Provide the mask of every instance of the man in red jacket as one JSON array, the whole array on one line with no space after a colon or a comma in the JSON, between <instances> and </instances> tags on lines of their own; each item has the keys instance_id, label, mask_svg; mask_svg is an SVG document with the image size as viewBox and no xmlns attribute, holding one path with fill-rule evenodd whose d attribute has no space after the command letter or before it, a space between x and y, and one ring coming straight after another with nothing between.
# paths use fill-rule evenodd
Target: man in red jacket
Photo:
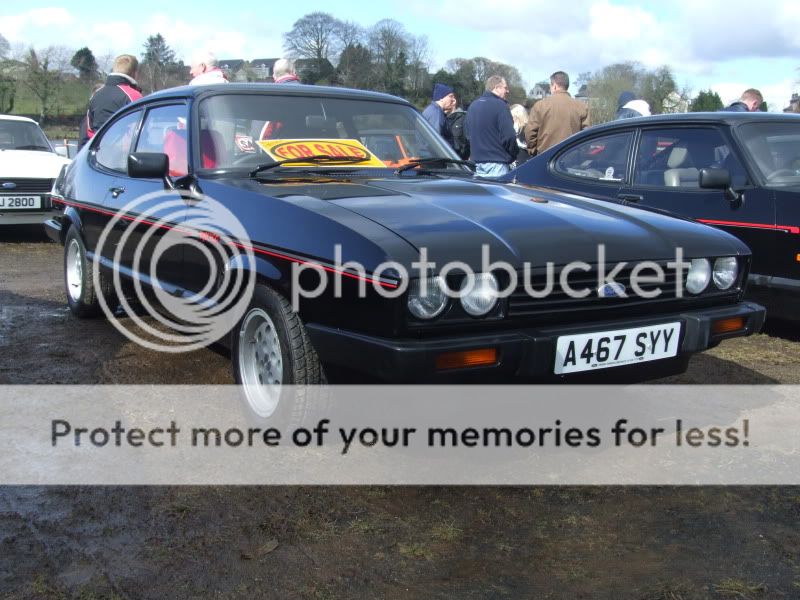
<instances>
[{"instance_id":1,"label":"man in red jacket","mask_svg":"<svg viewBox=\"0 0 800 600\"><path fill-rule=\"evenodd\" d=\"M138 61L135 56L126 54L117 57L113 64L112 71L108 76L104 85L90 99L86 117L87 128L86 132L80 141L81 146L88 142L109 118L120 108L142 97L141 91L135 78L138 70Z\"/></svg>"}]
</instances>

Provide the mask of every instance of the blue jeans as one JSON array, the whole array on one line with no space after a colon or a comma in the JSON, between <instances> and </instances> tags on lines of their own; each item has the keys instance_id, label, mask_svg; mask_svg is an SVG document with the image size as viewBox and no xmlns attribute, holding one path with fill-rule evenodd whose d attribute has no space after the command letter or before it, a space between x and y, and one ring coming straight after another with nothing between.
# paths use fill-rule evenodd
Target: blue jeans
<instances>
[{"instance_id":1,"label":"blue jeans","mask_svg":"<svg viewBox=\"0 0 800 600\"><path fill-rule=\"evenodd\" d=\"M499 177L506 174L510 171L510 167L507 163L489 162L476 163L476 175L480 177Z\"/></svg>"}]
</instances>

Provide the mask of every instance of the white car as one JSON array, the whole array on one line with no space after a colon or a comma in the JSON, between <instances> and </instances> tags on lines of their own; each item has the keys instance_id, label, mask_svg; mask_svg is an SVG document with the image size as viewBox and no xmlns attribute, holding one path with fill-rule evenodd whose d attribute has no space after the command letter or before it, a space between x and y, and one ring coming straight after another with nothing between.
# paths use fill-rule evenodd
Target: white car
<instances>
[{"instance_id":1,"label":"white car","mask_svg":"<svg viewBox=\"0 0 800 600\"><path fill-rule=\"evenodd\" d=\"M30 118L6 115L0 115L0 225L43 223L53 212L50 195L53 184L61 169L69 160L57 154L37 123Z\"/></svg>"}]
</instances>

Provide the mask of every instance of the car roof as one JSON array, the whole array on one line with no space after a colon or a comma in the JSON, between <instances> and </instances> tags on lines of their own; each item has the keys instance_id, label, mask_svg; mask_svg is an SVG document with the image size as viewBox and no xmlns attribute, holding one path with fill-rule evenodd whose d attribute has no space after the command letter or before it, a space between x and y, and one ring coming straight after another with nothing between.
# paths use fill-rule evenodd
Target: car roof
<instances>
[{"instance_id":1,"label":"car roof","mask_svg":"<svg viewBox=\"0 0 800 600\"><path fill-rule=\"evenodd\" d=\"M9 120L27 122L37 125L39 124L36 121L30 118L21 116L11 115L0 114L0 120Z\"/></svg>"},{"instance_id":2,"label":"car roof","mask_svg":"<svg viewBox=\"0 0 800 600\"><path fill-rule=\"evenodd\" d=\"M378 100L386 102L399 103L410 106L412 105L405 100L396 96L377 92L337 87L297 84L255 83L229 83L213 85L184 86L162 90L146 96L136 102L137 103L169 98L177 96L198 98L209 95L214 95L222 93L261 93L269 95L284 96L290 95L305 96L347 98L357 100Z\"/></svg>"},{"instance_id":3,"label":"car roof","mask_svg":"<svg viewBox=\"0 0 800 600\"><path fill-rule=\"evenodd\" d=\"M587 130L593 133L604 130L611 130L619 128L626 128L632 126L657 125L697 124L720 123L730 125L736 125L749 122L787 122L800 120L800 114L790 113L744 112L732 112L721 111L715 112L678 113L656 115L616 120L594 126Z\"/></svg>"}]
</instances>

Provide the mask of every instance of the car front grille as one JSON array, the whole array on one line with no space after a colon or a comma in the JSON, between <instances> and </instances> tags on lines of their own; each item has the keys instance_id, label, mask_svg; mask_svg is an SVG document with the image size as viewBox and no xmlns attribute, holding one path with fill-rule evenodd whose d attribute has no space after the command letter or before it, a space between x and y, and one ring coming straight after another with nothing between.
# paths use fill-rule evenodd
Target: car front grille
<instances>
[{"instance_id":1,"label":"car front grille","mask_svg":"<svg viewBox=\"0 0 800 600\"><path fill-rule=\"evenodd\" d=\"M573 290L578 291L589 290L585 297L572 297L561 283L562 268L554 268L552 277L553 285L552 291L543 298L532 297L524 288L524 275L519 273L519 283L508 299L508 317L515 318L540 317L548 315L576 312L591 311L599 316L603 313L616 313L645 305L671 304L682 300L677 296L676 283L677 274L674 269L669 269L665 261L658 263L664 274L663 282L642 282L642 278L655 275L652 269L640 271L639 287L643 293L650 292L660 288L660 293L652 298L638 295L631 287L631 277L634 266L629 264L618 272L611 281L624 286L627 297L614 296L610 297L601 297L597 291L603 284L603 279L599 275L597 267L593 265L589 271L575 270L569 272L566 278L567 285ZM531 288L535 291L543 291L547 282L546 272L533 271L528 277ZM736 291L721 292L713 291L713 285L699 297L708 297L735 294ZM699 298L690 294L682 288L683 298ZM606 275L613 271L613 264L606 267Z\"/></svg>"},{"instance_id":2,"label":"car front grille","mask_svg":"<svg viewBox=\"0 0 800 600\"><path fill-rule=\"evenodd\" d=\"M54 181L53 179L25 178L18 178L14 179L0 178L0 194L5 195L30 194L42 194L51 192ZM7 183L14 184L15 187L7 187L3 185Z\"/></svg>"}]
</instances>

